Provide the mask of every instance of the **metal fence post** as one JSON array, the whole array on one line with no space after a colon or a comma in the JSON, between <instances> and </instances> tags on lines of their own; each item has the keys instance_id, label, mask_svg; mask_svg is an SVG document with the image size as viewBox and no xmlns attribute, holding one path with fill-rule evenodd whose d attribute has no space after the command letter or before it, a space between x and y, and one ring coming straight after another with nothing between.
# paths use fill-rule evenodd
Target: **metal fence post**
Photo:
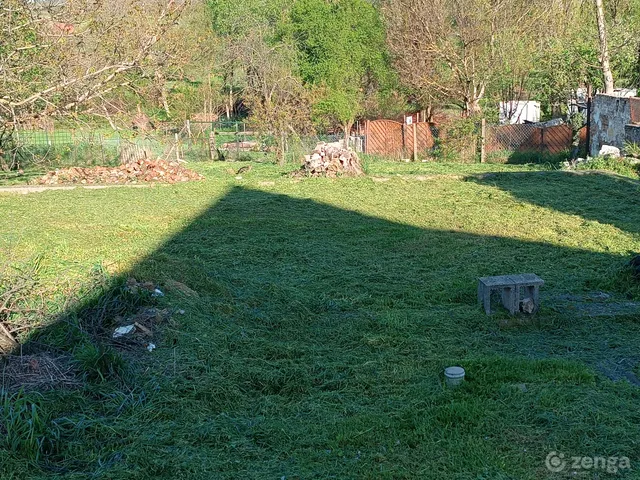
<instances>
[{"instance_id":1,"label":"metal fence post","mask_svg":"<svg viewBox=\"0 0 640 480\"><path fill-rule=\"evenodd\" d=\"M587 108L586 131L586 150L585 157L589 157L591 153L590 154L591 138L591 118L592 102L592 98L590 95L587 100Z\"/></svg>"},{"instance_id":2,"label":"metal fence post","mask_svg":"<svg viewBox=\"0 0 640 480\"><path fill-rule=\"evenodd\" d=\"M485 163L486 161L486 119L482 117L481 124L481 146L480 159L481 163Z\"/></svg>"}]
</instances>

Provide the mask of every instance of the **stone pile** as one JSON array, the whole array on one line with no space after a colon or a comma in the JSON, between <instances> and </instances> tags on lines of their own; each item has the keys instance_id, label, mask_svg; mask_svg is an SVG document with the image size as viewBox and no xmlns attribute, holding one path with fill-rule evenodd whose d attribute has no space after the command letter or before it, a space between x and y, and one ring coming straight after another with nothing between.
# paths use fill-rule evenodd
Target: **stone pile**
<instances>
[{"instance_id":1,"label":"stone pile","mask_svg":"<svg viewBox=\"0 0 640 480\"><path fill-rule=\"evenodd\" d=\"M350 175L355 176L364 174L360 159L354 151L345 148L340 141L333 143L318 143L311 155L305 155L304 163L299 172L308 176L319 176L334 177L344 175Z\"/></svg>"}]
</instances>

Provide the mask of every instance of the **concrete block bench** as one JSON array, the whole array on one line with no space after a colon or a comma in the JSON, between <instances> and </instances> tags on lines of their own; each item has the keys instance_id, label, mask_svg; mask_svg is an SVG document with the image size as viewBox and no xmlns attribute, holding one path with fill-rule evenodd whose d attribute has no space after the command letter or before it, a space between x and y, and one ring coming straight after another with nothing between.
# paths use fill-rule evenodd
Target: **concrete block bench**
<instances>
[{"instance_id":1,"label":"concrete block bench","mask_svg":"<svg viewBox=\"0 0 640 480\"><path fill-rule=\"evenodd\" d=\"M504 307L513 315L517 313L521 310L527 313L533 313L539 309L539 287L545 283L541 278L534 274L517 274L489 277L483 277L479 279L478 288L478 301L484 308L487 315L491 315L491 293L496 290L501 292L501 301Z\"/></svg>"}]
</instances>

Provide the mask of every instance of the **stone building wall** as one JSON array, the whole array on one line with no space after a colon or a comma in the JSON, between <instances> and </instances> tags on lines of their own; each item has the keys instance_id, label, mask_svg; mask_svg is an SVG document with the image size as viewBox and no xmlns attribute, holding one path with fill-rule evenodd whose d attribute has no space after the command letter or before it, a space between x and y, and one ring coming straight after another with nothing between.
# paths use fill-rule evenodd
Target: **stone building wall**
<instances>
[{"instance_id":1,"label":"stone building wall","mask_svg":"<svg viewBox=\"0 0 640 480\"><path fill-rule=\"evenodd\" d=\"M607 145L614 146L622 150L626 141L640 144L640 97L625 97L610 95L599 94L594 97L591 110L590 155L597 156L602 146Z\"/></svg>"},{"instance_id":2,"label":"stone building wall","mask_svg":"<svg viewBox=\"0 0 640 480\"><path fill-rule=\"evenodd\" d=\"M594 97L591 110L590 153L591 156L597 156L600 150L603 145L610 145L622 149L624 145L626 134L625 129L626 125L630 123L631 115L630 103L628 98L616 96L599 94Z\"/></svg>"}]
</instances>

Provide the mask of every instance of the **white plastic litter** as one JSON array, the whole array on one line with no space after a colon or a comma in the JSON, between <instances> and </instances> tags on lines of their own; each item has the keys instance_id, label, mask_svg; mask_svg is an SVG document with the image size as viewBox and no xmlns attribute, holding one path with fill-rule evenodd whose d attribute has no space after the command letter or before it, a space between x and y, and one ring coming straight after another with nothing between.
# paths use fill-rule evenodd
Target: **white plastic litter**
<instances>
[{"instance_id":1,"label":"white plastic litter","mask_svg":"<svg viewBox=\"0 0 640 480\"><path fill-rule=\"evenodd\" d=\"M118 338L129 334L135 331L135 325L126 325L128 326L124 326L116 328L113 334L113 338Z\"/></svg>"},{"instance_id":2,"label":"white plastic litter","mask_svg":"<svg viewBox=\"0 0 640 480\"><path fill-rule=\"evenodd\" d=\"M156 288L152 294L152 297L164 297L164 294L160 289Z\"/></svg>"},{"instance_id":3,"label":"white plastic litter","mask_svg":"<svg viewBox=\"0 0 640 480\"><path fill-rule=\"evenodd\" d=\"M462 367L455 366L449 367L445 369L445 374L446 382L449 387L454 387L459 385L463 382L465 375L465 371Z\"/></svg>"},{"instance_id":4,"label":"white plastic litter","mask_svg":"<svg viewBox=\"0 0 640 480\"><path fill-rule=\"evenodd\" d=\"M152 343L149 343L146 348L147 348L148 351L151 352L156 348L156 345Z\"/></svg>"}]
</instances>

